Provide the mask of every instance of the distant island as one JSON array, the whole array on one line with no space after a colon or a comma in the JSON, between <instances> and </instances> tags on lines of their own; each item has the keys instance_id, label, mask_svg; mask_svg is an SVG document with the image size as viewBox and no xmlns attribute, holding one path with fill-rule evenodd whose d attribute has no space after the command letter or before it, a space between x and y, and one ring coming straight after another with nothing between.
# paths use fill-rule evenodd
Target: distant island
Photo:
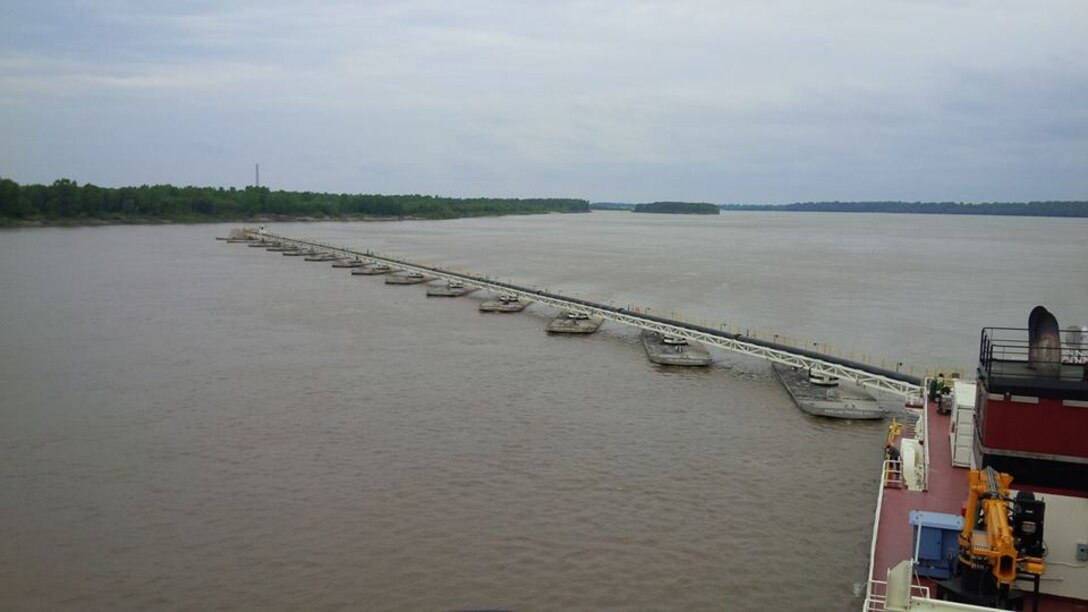
<instances>
[{"instance_id":1,"label":"distant island","mask_svg":"<svg viewBox=\"0 0 1088 612\"><path fill-rule=\"evenodd\" d=\"M646 204L636 204L632 210L633 212L640 213L679 214L708 214L715 215L720 214L720 209L718 205L706 203L672 202L654 202Z\"/></svg>"},{"instance_id":2,"label":"distant island","mask_svg":"<svg viewBox=\"0 0 1088 612\"><path fill-rule=\"evenodd\" d=\"M723 211L800 212L873 213L928 214L977 215L1064 217L1088 217L1088 201L1052 201L971 203L953 202L914 202L892 201L852 202L829 201L825 202L803 202L779 205L757 204L723 204L715 206ZM633 210L652 205L617 202L593 202L589 207L594 210ZM696 204L678 203L687 206L706 206Z\"/></svg>"},{"instance_id":3,"label":"distant island","mask_svg":"<svg viewBox=\"0 0 1088 612\"><path fill-rule=\"evenodd\" d=\"M629 211L634 209L635 204L618 202L592 202L589 207L593 210L624 210Z\"/></svg>"},{"instance_id":4,"label":"distant island","mask_svg":"<svg viewBox=\"0 0 1088 612\"><path fill-rule=\"evenodd\" d=\"M1027 216L1062 217L1088 217L1088 201L1035 201L1023 203L996 203L916 202L888 201L873 202L806 202L781 205L733 204L720 205L721 209L727 211L817 212L936 214Z\"/></svg>"},{"instance_id":5,"label":"distant island","mask_svg":"<svg viewBox=\"0 0 1088 612\"><path fill-rule=\"evenodd\" d=\"M13 180L0 178L0 225L79 225L111 223L201 222L261 220L351 220L374 219L445 219L467 217L529 214L589 212L589 201L578 199L542 198L528 199L506 198L457 198L423 195L339 194L271 190L265 187L227 188L161 185L133 187L107 188L60 179L49 185L20 185Z\"/></svg>"}]
</instances>

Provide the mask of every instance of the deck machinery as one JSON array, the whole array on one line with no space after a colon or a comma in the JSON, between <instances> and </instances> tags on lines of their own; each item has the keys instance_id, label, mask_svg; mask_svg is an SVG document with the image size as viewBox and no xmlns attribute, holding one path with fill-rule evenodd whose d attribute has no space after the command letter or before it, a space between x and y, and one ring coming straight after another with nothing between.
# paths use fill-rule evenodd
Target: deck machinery
<instances>
[{"instance_id":1,"label":"deck machinery","mask_svg":"<svg viewBox=\"0 0 1088 612\"><path fill-rule=\"evenodd\" d=\"M1038 579L1045 571L1043 533L1044 501L1035 499L1031 492L1018 492L1014 498L1010 493L1011 476L988 467L982 470L972 470L968 476L969 491L966 503L964 527L959 536L960 571L955 590L962 597L974 603L1005 607L1012 586L1017 579L1029 578L1033 580L1037 598Z\"/></svg>"}]
</instances>

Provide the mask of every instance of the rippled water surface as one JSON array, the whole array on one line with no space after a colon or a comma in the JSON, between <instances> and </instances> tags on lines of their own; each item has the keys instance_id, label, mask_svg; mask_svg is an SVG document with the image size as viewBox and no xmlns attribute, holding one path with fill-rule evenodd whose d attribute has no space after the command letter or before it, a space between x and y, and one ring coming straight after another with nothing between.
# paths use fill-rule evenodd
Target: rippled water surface
<instances>
[{"instance_id":1,"label":"rippled water surface","mask_svg":"<svg viewBox=\"0 0 1088 612\"><path fill-rule=\"evenodd\" d=\"M855 609L854 586L865 578L883 425L815 420L799 413L762 362L716 352L716 365L697 372L647 364L634 331L609 323L589 338L548 337L542 330L555 311L536 305L517 315L479 314L482 296L427 300L421 287L388 287L381 280L211 239L228 225L21 230L0 232L0 598L12 609L309 609L448 610L469 608L552 609ZM916 365L971 364L982 325L1024 325L1029 307L1045 302L1064 324L1088 323L1088 222L1071 220L811 214L734 214L711 218L596 213L429 222L284 224L279 231L471 270L555 290L793 335Z\"/></svg>"}]
</instances>

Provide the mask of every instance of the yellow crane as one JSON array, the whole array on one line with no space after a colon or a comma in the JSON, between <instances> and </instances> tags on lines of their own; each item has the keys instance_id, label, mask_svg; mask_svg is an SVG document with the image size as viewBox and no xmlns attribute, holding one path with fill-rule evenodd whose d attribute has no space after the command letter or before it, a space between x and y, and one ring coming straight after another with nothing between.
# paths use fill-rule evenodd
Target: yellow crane
<instances>
[{"instance_id":1,"label":"yellow crane","mask_svg":"<svg viewBox=\"0 0 1088 612\"><path fill-rule=\"evenodd\" d=\"M999 592L1007 592L1020 573L1035 577L1045 573L1045 562L1041 557L1028 554L1036 549L1026 541L1041 540L1042 531L1041 516L1020 516L1016 501L1010 497L1011 475L997 472L989 467L982 470L971 470L968 476L969 492L966 505L964 526L959 536L960 560L965 569L977 572L989 572Z\"/></svg>"}]
</instances>

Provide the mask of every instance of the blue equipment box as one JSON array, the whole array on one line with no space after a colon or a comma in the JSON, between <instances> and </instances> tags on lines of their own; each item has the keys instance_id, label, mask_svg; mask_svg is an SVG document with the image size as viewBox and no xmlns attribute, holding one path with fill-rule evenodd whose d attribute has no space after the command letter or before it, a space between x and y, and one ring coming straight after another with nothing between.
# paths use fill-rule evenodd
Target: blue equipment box
<instances>
[{"instance_id":1,"label":"blue equipment box","mask_svg":"<svg viewBox=\"0 0 1088 612\"><path fill-rule=\"evenodd\" d=\"M963 517L956 514L948 514L916 510L910 512L909 521L912 526L913 543L918 543L916 574L941 579L951 578L957 560L959 551L958 536L963 527Z\"/></svg>"}]
</instances>

